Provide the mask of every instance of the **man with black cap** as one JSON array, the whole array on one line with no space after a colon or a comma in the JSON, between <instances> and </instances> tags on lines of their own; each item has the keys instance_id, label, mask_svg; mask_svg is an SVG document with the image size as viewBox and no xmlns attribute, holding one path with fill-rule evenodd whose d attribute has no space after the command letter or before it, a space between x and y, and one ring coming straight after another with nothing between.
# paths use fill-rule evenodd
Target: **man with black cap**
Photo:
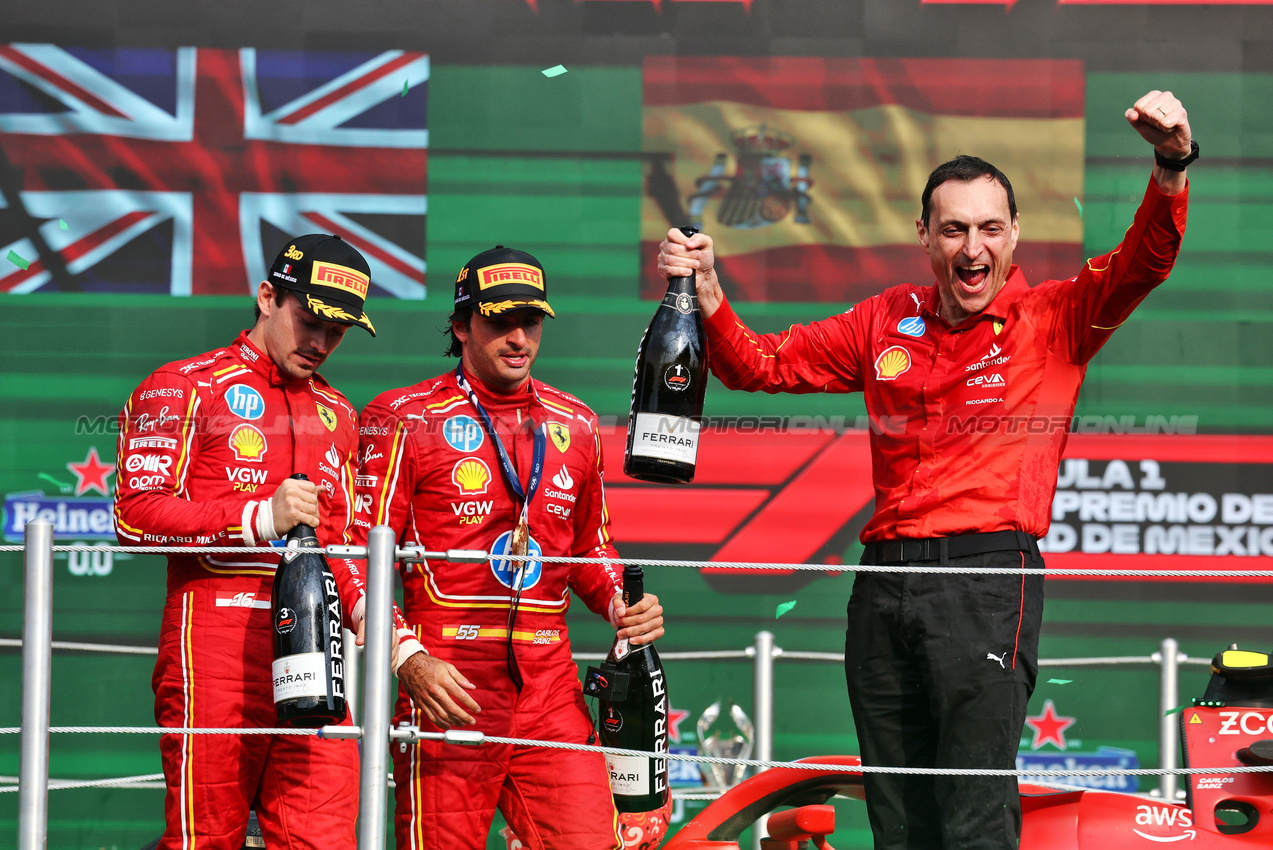
<instances>
[{"instance_id":1,"label":"man with black cap","mask_svg":"<svg viewBox=\"0 0 1273 850\"><path fill-rule=\"evenodd\" d=\"M492 735L583 744L592 740L591 724L571 652L565 618L572 591L634 644L649 643L663 634L662 610L653 594L628 609L622 604L620 572L607 563L572 565L507 560L507 555L618 557L610 537L602 483L603 463L596 415L578 399L530 378L546 316L551 316L543 266L526 252L498 246L469 260L457 277L449 354L461 358L455 371L377 397L360 416L360 464L353 542L364 543L369 527L387 523L403 543L432 550L479 549L492 553L490 561L476 564L432 562L404 565L405 611L414 633L399 647L397 672L403 686L394 719L429 731L468 726ZM427 742L395 751L398 848L483 847L497 807L527 848L620 848L605 758L596 753L490 744L471 749Z\"/></svg>"},{"instance_id":2,"label":"man with black cap","mask_svg":"<svg viewBox=\"0 0 1273 850\"><path fill-rule=\"evenodd\" d=\"M315 527L322 544L343 542L353 513L350 499L356 467L356 410L316 372L353 324L375 333L362 307L371 281L365 258L339 237L312 233L290 241L256 293L256 323L228 346L159 368L134 391L120 415L115 525L121 545L206 546L263 546L301 523ZM353 847L358 793L358 752L355 742L296 736L167 734L160 741L166 785L164 850L242 848L250 809L254 807L268 847ZM247 554L169 555L167 589L154 682L157 722L165 727L274 728L270 592L278 556ZM358 631L364 606L361 581L345 562L333 559L348 628ZM292 473L306 473L308 481L290 480Z\"/></svg>"}]
</instances>

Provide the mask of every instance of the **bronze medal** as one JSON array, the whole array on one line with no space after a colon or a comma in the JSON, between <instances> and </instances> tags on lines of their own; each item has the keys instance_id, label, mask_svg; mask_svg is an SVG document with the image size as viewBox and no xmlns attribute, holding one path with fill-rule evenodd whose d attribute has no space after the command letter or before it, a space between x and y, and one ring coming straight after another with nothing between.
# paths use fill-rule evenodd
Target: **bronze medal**
<instances>
[{"instance_id":1,"label":"bronze medal","mask_svg":"<svg viewBox=\"0 0 1273 850\"><path fill-rule=\"evenodd\" d=\"M509 547L509 555L526 556L528 553L528 545L529 535L528 526L523 515L519 520L512 534ZM526 566L526 562L522 562L518 565L518 569L522 569Z\"/></svg>"}]
</instances>

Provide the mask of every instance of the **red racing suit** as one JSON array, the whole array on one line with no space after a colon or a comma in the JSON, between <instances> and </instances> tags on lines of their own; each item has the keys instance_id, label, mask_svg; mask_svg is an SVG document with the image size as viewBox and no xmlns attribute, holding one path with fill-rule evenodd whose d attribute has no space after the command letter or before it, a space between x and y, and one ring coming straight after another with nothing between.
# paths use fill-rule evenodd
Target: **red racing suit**
<instances>
[{"instance_id":1,"label":"red racing suit","mask_svg":"<svg viewBox=\"0 0 1273 850\"><path fill-rule=\"evenodd\" d=\"M317 375L306 381L285 382L268 355L251 345L245 331L231 346L159 368L136 388L121 413L115 515L117 537L123 545L207 546L261 546L262 504L291 473L302 472L319 487L322 544L341 543L352 517L356 412L346 399ZM164 850L197 846L200 850L242 848L250 807L255 807L265 840L271 848L354 847L359 756L355 742L293 736L169 735L160 738L166 784ZM168 555L167 589L154 682L156 720L165 727L274 727L270 594L278 557L266 554L196 555ZM362 592L361 581L344 560L330 559L340 589L347 626Z\"/></svg>"},{"instance_id":2,"label":"red racing suit","mask_svg":"<svg viewBox=\"0 0 1273 850\"><path fill-rule=\"evenodd\" d=\"M524 685L519 693L509 674L508 627L512 572L510 562L495 559L479 564L432 562L403 565L405 615L428 653L449 662L478 687L469 693L481 708L475 728L490 735L579 743L590 740L591 724L572 656L565 617L572 590L596 613L609 617L612 598L622 587L621 574L608 564L536 564L526 575L511 640ZM401 545L421 545L430 550L473 549L504 553L522 504L507 484L493 441L453 373L378 396L361 414L355 544L365 544L367 529L383 523L393 528ZM489 744L471 749L428 742L395 750L397 847L402 848L483 847L497 806L528 847L596 849L621 846L604 758L597 753ZM595 414L579 400L534 380L516 397L495 396L469 378L525 486L532 466L532 430L546 427L545 463L539 490L530 500L530 554L618 557L610 539L602 482L603 465ZM400 691L394 720L436 730Z\"/></svg>"}]
</instances>

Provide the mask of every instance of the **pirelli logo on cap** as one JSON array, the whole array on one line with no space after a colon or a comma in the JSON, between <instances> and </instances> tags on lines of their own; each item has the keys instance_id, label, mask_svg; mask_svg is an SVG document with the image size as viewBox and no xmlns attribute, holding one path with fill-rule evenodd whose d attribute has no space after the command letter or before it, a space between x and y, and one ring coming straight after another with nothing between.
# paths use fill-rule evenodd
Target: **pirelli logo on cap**
<instances>
[{"instance_id":1,"label":"pirelli logo on cap","mask_svg":"<svg viewBox=\"0 0 1273 850\"><path fill-rule=\"evenodd\" d=\"M314 284L336 288L352 294L361 299L365 299L369 288L369 277L345 266L319 261L314 261L311 282Z\"/></svg>"},{"instance_id":2,"label":"pirelli logo on cap","mask_svg":"<svg viewBox=\"0 0 1273 850\"><path fill-rule=\"evenodd\" d=\"M478 269L479 290L485 290L493 286L515 283L526 284L542 291L544 289L541 270L531 265L519 263L503 263Z\"/></svg>"}]
</instances>

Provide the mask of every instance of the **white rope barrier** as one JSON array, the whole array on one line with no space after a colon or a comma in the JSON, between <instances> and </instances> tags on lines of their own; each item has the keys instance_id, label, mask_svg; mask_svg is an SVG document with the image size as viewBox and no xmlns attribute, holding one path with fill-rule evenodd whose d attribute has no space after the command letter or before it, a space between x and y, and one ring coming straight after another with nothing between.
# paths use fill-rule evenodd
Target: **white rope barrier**
<instances>
[{"instance_id":1,"label":"white rope barrier","mask_svg":"<svg viewBox=\"0 0 1273 850\"><path fill-rule=\"evenodd\" d=\"M158 656L158 647L152 647L57 641L51 642L51 648L55 650L98 652L109 653ZM0 638L0 647L9 647L20 648L23 644L22 639Z\"/></svg>"},{"instance_id":2,"label":"white rope barrier","mask_svg":"<svg viewBox=\"0 0 1273 850\"><path fill-rule=\"evenodd\" d=\"M815 771L833 770L867 773L945 776L1038 777L1079 777L1146 776L1273 772L1273 765L1184 768L1157 768L1086 770L931 768L831 764L730 758L668 752L661 752L655 757L672 761L738 766L758 769L784 768ZM390 730L390 740L399 743L439 742L459 746L505 745L579 751L637 757L652 757L649 751L491 735L471 730L447 730L443 732L427 732L415 727L398 727ZM325 727L321 729L256 729L168 727L73 726L49 727L50 734L191 734L292 735L351 738L359 736L359 727ZM0 734L17 734L19 727L0 727ZM78 785L56 786L51 782L49 787L87 787Z\"/></svg>"},{"instance_id":3,"label":"white rope barrier","mask_svg":"<svg viewBox=\"0 0 1273 850\"><path fill-rule=\"evenodd\" d=\"M191 727L137 727L115 726L52 726L47 730L52 734L70 733L75 734L196 734L219 735L281 735L304 736L323 736L324 729L272 728ZM21 733L21 727L0 727L0 735Z\"/></svg>"},{"instance_id":4,"label":"white rope barrier","mask_svg":"<svg viewBox=\"0 0 1273 850\"><path fill-rule=\"evenodd\" d=\"M138 789L161 789L165 787L163 780L163 773L91 780L80 780L50 779L48 786L50 790L61 790L100 787ZM15 784L10 787L0 786L0 793L15 793L18 789ZM16 783L16 778L0 777L0 782L8 783L12 781Z\"/></svg>"},{"instance_id":5,"label":"white rope barrier","mask_svg":"<svg viewBox=\"0 0 1273 850\"><path fill-rule=\"evenodd\" d=\"M1061 568L963 567L928 565L842 565L792 563L612 558L500 554L496 559L517 562L535 562L573 564L603 563L618 566L664 567L766 571L813 571L836 574L860 572L969 574L976 575L1026 575L1084 577L1273 578L1273 570L1179 569L1095 569ZM87 545L52 546L54 552L102 552L148 554L268 554L281 552L279 547L92 546ZM399 558L404 560L427 559L468 562L489 560L489 554L479 550L450 550L446 552L428 552L415 547L399 549ZM362 559L366 557L365 547L352 546L327 546L324 551L331 557ZM0 545L0 552L21 552L23 545Z\"/></svg>"}]
</instances>

